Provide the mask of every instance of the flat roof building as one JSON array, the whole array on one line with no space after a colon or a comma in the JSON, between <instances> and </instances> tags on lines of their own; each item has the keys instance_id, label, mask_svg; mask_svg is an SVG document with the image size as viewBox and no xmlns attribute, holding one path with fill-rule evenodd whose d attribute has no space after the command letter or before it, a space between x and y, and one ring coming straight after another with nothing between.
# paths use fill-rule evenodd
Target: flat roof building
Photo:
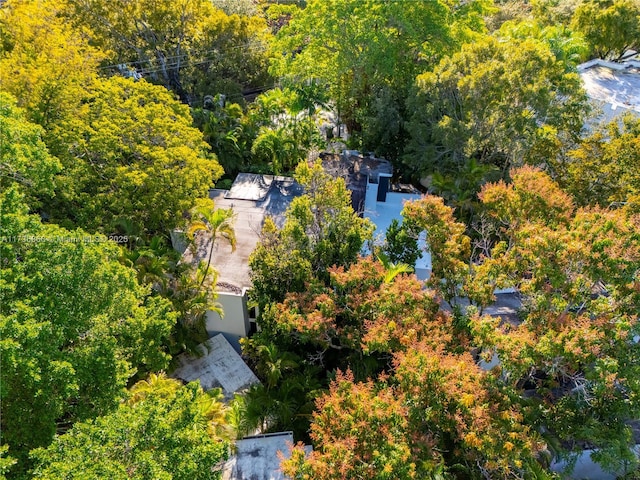
<instances>
[{"instance_id":1,"label":"flat roof building","mask_svg":"<svg viewBox=\"0 0 640 480\"><path fill-rule=\"evenodd\" d=\"M303 193L303 187L290 177L244 173L240 173L229 190L212 189L209 196L214 202L215 208L232 209L235 217L233 225L236 239L236 250L232 252L230 246L225 242L220 240L215 243L211 263L218 273L217 284L218 300L224 312L224 318L212 311L207 312L207 330L210 336L222 332L236 350L240 351L239 339L248 335L255 327L256 313L249 308L247 302L247 293L251 286L249 258L259 241L262 228L267 217L271 217L280 228L285 223L285 213L292 200ZM182 260L193 264L208 259L211 242L211 237L201 234L196 237L195 253L188 248L185 252Z\"/></svg>"},{"instance_id":2,"label":"flat roof building","mask_svg":"<svg viewBox=\"0 0 640 480\"><path fill-rule=\"evenodd\" d=\"M609 122L616 116L626 112L630 112L640 116L640 60L630 60L619 63L595 59L577 66L584 88L590 98L603 112L602 119Z\"/></svg>"},{"instance_id":3,"label":"flat roof building","mask_svg":"<svg viewBox=\"0 0 640 480\"><path fill-rule=\"evenodd\" d=\"M248 291L251 287L249 257L258 244L265 220L270 216L279 228L285 224L287 210L293 199L305 193L303 187L290 177L243 173L238 175L230 190L212 189L210 195L216 208L232 209L235 215L234 226L236 241L236 249L233 253L229 245L220 239L214 246L211 264L218 273L217 286L218 300L224 312L224 318L212 311L207 312L207 330L210 337L221 332L239 353L239 339L248 335L257 328L255 321L257 313L248 307ZM375 235L381 242L393 218L401 220L401 212L405 201L420 198L421 193L403 193L394 191L391 182L393 167L389 161L347 150L341 154L320 154L323 168L335 178L343 178L351 194L352 206L360 215L371 220L376 226ZM207 260L211 243L210 237L201 233L196 237L195 251L188 249L184 252L183 261L194 263ZM427 279L431 272L431 256L426 250L415 265L415 272L419 279ZM426 234L417 239L419 245L424 251Z\"/></svg>"}]
</instances>

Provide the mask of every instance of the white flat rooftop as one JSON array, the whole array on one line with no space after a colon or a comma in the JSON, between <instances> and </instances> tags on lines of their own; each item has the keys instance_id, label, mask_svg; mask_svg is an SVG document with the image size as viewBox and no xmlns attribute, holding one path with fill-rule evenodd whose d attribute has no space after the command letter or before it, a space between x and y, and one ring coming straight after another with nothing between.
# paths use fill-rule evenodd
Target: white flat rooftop
<instances>
[{"instance_id":1,"label":"white flat rooftop","mask_svg":"<svg viewBox=\"0 0 640 480\"><path fill-rule=\"evenodd\" d=\"M401 223L403 218L401 214L405 202L421 199L422 195L418 194L391 192L387 192L385 202L380 202L376 200L377 184L368 183L365 204L364 217L370 219L376 227L374 233L374 244L380 244L384 242L386 231L395 218ZM418 239L418 245L422 251L422 256L417 261L415 267L415 274L422 280L426 280L430 276L432 268L430 253L426 249L426 235L422 234Z\"/></svg>"},{"instance_id":2,"label":"white flat rooftop","mask_svg":"<svg viewBox=\"0 0 640 480\"><path fill-rule=\"evenodd\" d=\"M222 334L217 334L198 347L203 354L200 358L184 354L178 357L179 367L172 372L171 377L177 378L187 382L198 380L205 391L215 388L221 388L226 401L232 399L235 393L239 393L255 384L260 383L258 379Z\"/></svg>"},{"instance_id":3,"label":"white flat rooftop","mask_svg":"<svg viewBox=\"0 0 640 480\"><path fill-rule=\"evenodd\" d=\"M603 111L605 120L610 121L615 116L628 111L640 116L640 62L634 61L618 63L595 59L578 66L578 71L581 77L584 88L588 95Z\"/></svg>"}]
</instances>

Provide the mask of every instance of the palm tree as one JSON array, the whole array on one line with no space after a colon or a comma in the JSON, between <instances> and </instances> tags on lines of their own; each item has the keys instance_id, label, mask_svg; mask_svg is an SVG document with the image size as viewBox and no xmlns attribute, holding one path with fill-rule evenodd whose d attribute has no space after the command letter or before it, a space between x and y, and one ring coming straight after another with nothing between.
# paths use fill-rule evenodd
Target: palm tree
<instances>
[{"instance_id":1,"label":"palm tree","mask_svg":"<svg viewBox=\"0 0 640 480\"><path fill-rule=\"evenodd\" d=\"M236 239L233 224L234 214L232 209L214 209L214 202L208 199L200 202L192 211L192 214L199 218L191 222L187 234L192 239L197 231L205 231L211 238L208 260L200 286L201 289L208 275L213 253L215 242L218 237L224 238L231 246L233 252L236 247Z\"/></svg>"},{"instance_id":2,"label":"palm tree","mask_svg":"<svg viewBox=\"0 0 640 480\"><path fill-rule=\"evenodd\" d=\"M182 385L179 380L168 378L164 372L160 372L159 374L152 373L147 380L141 380L131 387L130 391L130 395L127 402L130 405L134 405L144 400L150 395L167 398L175 394L176 392Z\"/></svg>"},{"instance_id":3,"label":"palm tree","mask_svg":"<svg viewBox=\"0 0 640 480\"><path fill-rule=\"evenodd\" d=\"M284 351L280 351L274 343L258 346L258 351L260 355L259 368L260 372L264 377L267 383L267 391L276 386L286 372L291 371L299 366L299 357L291 352Z\"/></svg>"},{"instance_id":4,"label":"palm tree","mask_svg":"<svg viewBox=\"0 0 640 480\"><path fill-rule=\"evenodd\" d=\"M217 388L209 391L197 397L195 405L203 420L207 422L209 435L213 438L228 440L235 438L235 428L229 423L227 418L228 410L227 406L221 401L223 396L221 389Z\"/></svg>"},{"instance_id":5,"label":"palm tree","mask_svg":"<svg viewBox=\"0 0 640 480\"><path fill-rule=\"evenodd\" d=\"M255 158L260 161L267 163L271 162L273 173L277 175L294 167L297 162L301 159L301 153L298 151L296 143L293 139L289 138L290 134L285 128L280 127L276 129L266 128L262 128L254 141L251 151Z\"/></svg>"},{"instance_id":6,"label":"palm tree","mask_svg":"<svg viewBox=\"0 0 640 480\"><path fill-rule=\"evenodd\" d=\"M214 300L218 297L210 291L201 290L202 280L198 283L200 278L204 279L207 278L207 272L204 267L204 262L201 262L195 269L192 267L182 272L173 283L172 287L171 298L176 308L181 314L181 323L188 328L196 327L204 318L207 311L212 311L222 316L223 313L221 305ZM212 285L216 283L217 273L214 269L212 277L213 277Z\"/></svg>"},{"instance_id":7,"label":"palm tree","mask_svg":"<svg viewBox=\"0 0 640 480\"><path fill-rule=\"evenodd\" d=\"M143 245L133 250L123 247L120 259L122 263L136 270L139 285L151 284L154 290L163 294L167 293L168 284L172 271L175 270L175 262L172 256L174 255L172 251L166 248L163 241L160 237L154 236L148 245Z\"/></svg>"},{"instance_id":8,"label":"palm tree","mask_svg":"<svg viewBox=\"0 0 640 480\"><path fill-rule=\"evenodd\" d=\"M396 276L400 274L404 274L413 273L414 269L413 267L405 263L392 263L387 255L383 252L378 252L376 256L379 262L384 266L385 270L385 276L383 282L385 284L389 284L393 281Z\"/></svg>"}]
</instances>

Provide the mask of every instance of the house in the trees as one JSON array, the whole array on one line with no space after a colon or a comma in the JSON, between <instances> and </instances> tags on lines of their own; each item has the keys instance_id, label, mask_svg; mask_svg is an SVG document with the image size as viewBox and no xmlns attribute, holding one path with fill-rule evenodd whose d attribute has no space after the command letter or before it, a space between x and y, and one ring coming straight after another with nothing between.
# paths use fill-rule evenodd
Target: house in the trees
<instances>
[{"instance_id":1,"label":"house in the trees","mask_svg":"<svg viewBox=\"0 0 640 480\"><path fill-rule=\"evenodd\" d=\"M303 187L290 177L244 173L237 176L230 190L213 189L210 193L216 208L232 208L235 214L234 226L237 243L235 252L231 252L229 245L222 241L215 242L212 263L218 274L217 285L219 302L224 310L224 318L212 311L207 312L207 330L210 336L222 333L238 351L239 339L256 331L257 312L248 303L248 291L251 287L249 257L257 245L265 219L270 216L280 228L284 225L286 211L292 200L303 193ZM347 150L341 155L321 154L323 168L335 177L343 177L352 195L352 206L358 213L372 221L376 226L375 241L382 241L387 228L394 218L401 220L401 210L405 201L419 198L420 194L415 192L405 193L395 191L391 183L393 170L390 162ZM182 261L195 262L207 259L211 240L201 233L196 242L195 254L188 248L185 253ZM424 253L415 268L418 278L427 279L431 270L429 253ZM424 248L424 237L421 241Z\"/></svg>"},{"instance_id":2,"label":"house in the trees","mask_svg":"<svg viewBox=\"0 0 640 480\"><path fill-rule=\"evenodd\" d=\"M217 208L232 209L235 215L234 226L236 241L236 249L233 253L228 244L222 241L215 242L212 260L212 264L218 273L217 283L218 301L221 305L224 313L224 319L216 312L208 311L206 323L208 333L211 337L221 332L238 351L239 349L239 338L244 337L255 331L255 320L258 313L248 305L248 291L251 286L249 271L249 257L257 245L265 219L270 216L279 227L284 224L284 214L292 199L302 194L303 188L290 177L244 173L238 175L230 190L213 189L209 193ZM196 249L195 254L188 248L182 260L195 263L207 258L209 254L211 239L200 233L195 244Z\"/></svg>"}]
</instances>

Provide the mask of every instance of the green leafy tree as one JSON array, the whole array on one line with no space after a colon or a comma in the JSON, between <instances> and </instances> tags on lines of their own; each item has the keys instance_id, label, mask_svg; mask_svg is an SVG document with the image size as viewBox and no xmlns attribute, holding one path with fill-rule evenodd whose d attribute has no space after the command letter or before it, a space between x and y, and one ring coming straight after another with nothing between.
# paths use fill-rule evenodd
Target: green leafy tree
<instances>
[{"instance_id":1,"label":"green leafy tree","mask_svg":"<svg viewBox=\"0 0 640 480\"><path fill-rule=\"evenodd\" d=\"M217 276L215 270L205 271L204 262L196 266L180 261L181 255L171 247L166 247L164 238L154 236L147 244L139 241L132 247L121 247L122 253L120 259L121 263L136 270L138 283L150 287L153 294L168 299L177 315L177 320L166 343L169 352L173 357L186 351L196 354L198 345L207 340L206 321L206 311L214 311L222 314L222 307L216 302L217 294L214 288Z\"/></svg>"},{"instance_id":2,"label":"green leafy tree","mask_svg":"<svg viewBox=\"0 0 640 480\"><path fill-rule=\"evenodd\" d=\"M433 65L434 60L453 50L455 44L471 37L483 28L482 15L486 6L485 2L475 1L455 6L445 1L417 2L386 2L375 0L344 1L309 1L305 8L295 12L289 23L280 30L273 48L275 58L272 70L274 74L298 83L313 80L327 87L338 114L350 133L362 138L365 148L375 150L381 155L397 158L399 148L406 136L403 123L408 117L405 100L416 74Z\"/></svg>"},{"instance_id":3,"label":"green leafy tree","mask_svg":"<svg viewBox=\"0 0 640 480\"><path fill-rule=\"evenodd\" d=\"M287 130L283 128L274 129L270 128L262 128L254 142L251 149L254 160L269 165L274 174L279 175L292 169L303 157L297 152L295 140L291 139Z\"/></svg>"},{"instance_id":4,"label":"green leafy tree","mask_svg":"<svg viewBox=\"0 0 640 480\"><path fill-rule=\"evenodd\" d=\"M214 7L211 2L204 0L181 0L173 2L159 2L146 0L107 2L100 0L69 0L68 13L75 25L86 30L92 41L108 53L106 61L116 74L118 63L146 78L171 90L187 103L201 102L205 95L214 95L218 93L239 94L245 88L263 87L267 82L265 52L270 33L264 20L257 16L228 15Z\"/></svg>"},{"instance_id":5,"label":"green leafy tree","mask_svg":"<svg viewBox=\"0 0 640 480\"><path fill-rule=\"evenodd\" d=\"M586 0L577 7L573 16L571 24L575 30L582 33L590 46L592 57L618 60L629 50L637 50L640 46L640 3L635 0Z\"/></svg>"},{"instance_id":6,"label":"green leafy tree","mask_svg":"<svg viewBox=\"0 0 640 480\"><path fill-rule=\"evenodd\" d=\"M28 120L45 127L45 143L50 146L55 143L57 134L56 127L61 121L77 113L86 88L92 84L96 76L96 68L103 55L95 48L89 45L82 32L74 29L64 17L65 2L60 0L44 3L25 0L4 2L0 11L0 68L2 72L2 89L16 97L19 106L25 109Z\"/></svg>"},{"instance_id":7,"label":"green leafy tree","mask_svg":"<svg viewBox=\"0 0 640 480\"><path fill-rule=\"evenodd\" d=\"M420 256L421 251L418 245L418 239L419 233L417 228L404 221L400 222L396 219L393 219L385 234L385 243L382 247L382 251L387 257L389 262L394 263L403 263L410 266L414 265Z\"/></svg>"},{"instance_id":8,"label":"green leafy tree","mask_svg":"<svg viewBox=\"0 0 640 480\"><path fill-rule=\"evenodd\" d=\"M121 262L126 265L132 267L137 273L137 280L140 285L151 285L154 292L165 293L168 287L171 273L176 270L176 263L179 259L176 251L166 246L163 238L159 237L153 237L148 245L138 245L133 250L123 247L122 251Z\"/></svg>"},{"instance_id":9,"label":"green leafy tree","mask_svg":"<svg viewBox=\"0 0 640 480\"><path fill-rule=\"evenodd\" d=\"M4 444L0 446L0 479L5 480L6 478L5 474L9 471L11 467L17 463L16 459L8 455L6 455L10 445Z\"/></svg>"},{"instance_id":10,"label":"green leafy tree","mask_svg":"<svg viewBox=\"0 0 640 480\"><path fill-rule=\"evenodd\" d=\"M551 51L556 57L560 61L564 63L568 71L570 71L583 61L587 55L588 51L588 45L582 35L562 25L542 25L538 22L529 20L528 21L512 22L506 22L500 29L497 35L508 38L516 38L523 40L530 38L534 38L547 43Z\"/></svg>"},{"instance_id":11,"label":"green leafy tree","mask_svg":"<svg viewBox=\"0 0 640 480\"><path fill-rule=\"evenodd\" d=\"M612 122L583 139L577 148L569 152L566 168L567 172L565 177L561 178L567 189L580 204L597 204L608 207L611 203L622 204L627 202L637 204L640 197L640 174L638 168L640 164L640 120L630 113L619 121Z\"/></svg>"},{"instance_id":12,"label":"green leafy tree","mask_svg":"<svg viewBox=\"0 0 640 480\"><path fill-rule=\"evenodd\" d=\"M54 192L54 176L61 168L60 162L54 157L50 155L43 140L44 130L38 125L32 123L27 120L24 110L17 107L15 99L9 94L0 92L0 188L5 189L14 184L18 184L22 192L29 196L29 203L33 204L35 194L50 195Z\"/></svg>"},{"instance_id":13,"label":"green leafy tree","mask_svg":"<svg viewBox=\"0 0 640 480\"><path fill-rule=\"evenodd\" d=\"M576 10L585 0L533 0L529 5L532 14L535 20L545 26L560 26L558 25L568 26Z\"/></svg>"},{"instance_id":14,"label":"green leafy tree","mask_svg":"<svg viewBox=\"0 0 640 480\"><path fill-rule=\"evenodd\" d=\"M491 36L471 44L465 45L460 52L442 60L434 71L420 75L417 80L419 92L414 107L415 114L409 127L412 137L405 160L416 173L423 175L435 172L454 174L472 158L482 165L496 165L504 171L510 166L525 163L546 163L553 167L553 161L565 141L577 140L582 128L586 101L577 73L569 72L544 42L532 39L520 40L516 39L502 40Z\"/></svg>"},{"instance_id":15,"label":"green leafy tree","mask_svg":"<svg viewBox=\"0 0 640 480\"><path fill-rule=\"evenodd\" d=\"M2 370L0 389L3 411L1 423L2 441L10 446L10 454L20 460L17 470L24 471L27 452L32 448L47 445L55 433L67 430L74 422L91 418L115 407L128 381L138 375L167 367L169 358L163 348L176 318L168 301L148 294L150 290L137 284L135 271L120 264L120 248L102 236L91 235L81 230L69 231L53 225L44 225L35 217L28 214L18 187L14 185L1 193L0 218L2 233L0 245L1 271L0 300L0 350Z\"/></svg>"},{"instance_id":16,"label":"green leafy tree","mask_svg":"<svg viewBox=\"0 0 640 480\"><path fill-rule=\"evenodd\" d=\"M95 82L91 90L86 92L84 105L73 120L66 123L61 142L66 147L57 153L65 168L58 179L60 186L57 198L45 205L49 214L55 220L71 222L91 231L99 230L109 234L122 218L127 219L145 235L165 234L183 222L183 214L192 208L196 199L206 197L209 189L223 172L216 160L207 155L207 149L200 132L191 126L192 121L188 108L177 101L165 88L142 81L113 77Z\"/></svg>"},{"instance_id":17,"label":"green leafy tree","mask_svg":"<svg viewBox=\"0 0 640 480\"><path fill-rule=\"evenodd\" d=\"M152 375L148 381L141 381L132 387L125 402L121 403L115 411L91 421L78 423L68 433L56 437L51 447L34 450L33 457L37 463L32 473L36 478L65 479L96 478L132 479L221 479L221 463L228 457L228 435L223 431L226 427L225 409L215 391L206 394L195 381L183 387L178 381L161 376Z\"/></svg>"},{"instance_id":18,"label":"green leafy tree","mask_svg":"<svg viewBox=\"0 0 640 480\"><path fill-rule=\"evenodd\" d=\"M268 165L272 172L276 174L293 171L300 161L306 158L311 149L322 145L319 130L316 124L316 111L319 106L323 106L325 101L324 95L315 82L305 86L294 86L274 89L259 96L251 107L248 113L249 120L258 130L251 149L253 163L264 164Z\"/></svg>"},{"instance_id":19,"label":"green leafy tree","mask_svg":"<svg viewBox=\"0 0 640 480\"><path fill-rule=\"evenodd\" d=\"M179 314L168 343L170 354L175 355L187 351L197 356L198 346L209 338L206 329L206 315L208 310L223 315L222 306L217 301L217 294L215 288L217 280L217 272L211 269L205 271L204 261L197 266L183 264L171 277L167 292L163 295L172 302L174 310Z\"/></svg>"},{"instance_id":20,"label":"green leafy tree","mask_svg":"<svg viewBox=\"0 0 640 480\"><path fill-rule=\"evenodd\" d=\"M335 179L323 170L319 162L311 166L302 161L297 168L295 178L304 186L305 194L294 199L287 211L285 224L281 230L271 221L266 222L262 233L263 238L250 257L250 264L254 295L262 306L272 302L282 301L288 292L302 291L307 283L316 278L328 280L327 268L336 265L346 266L356 261L364 242L371 237L373 230L371 223L357 215L351 205L351 196L342 179Z\"/></svg>"},{"instance_id":21,"label":"green leafy tree","mask_svg":"<svg viewBox=\"0 0 640 480\"><path fill-rule=\"evenodd\" d=\"M500 170L494 165L481 163L474 158L469 158L456 172L448 173L435 172L427 178L429 182L429 191L444 198L446 203L455 209L456 218L468 225L473 225L480 207L477 195L481 186L488 181L497 180L500 176Z\"/></svg>"}]
</instances>

